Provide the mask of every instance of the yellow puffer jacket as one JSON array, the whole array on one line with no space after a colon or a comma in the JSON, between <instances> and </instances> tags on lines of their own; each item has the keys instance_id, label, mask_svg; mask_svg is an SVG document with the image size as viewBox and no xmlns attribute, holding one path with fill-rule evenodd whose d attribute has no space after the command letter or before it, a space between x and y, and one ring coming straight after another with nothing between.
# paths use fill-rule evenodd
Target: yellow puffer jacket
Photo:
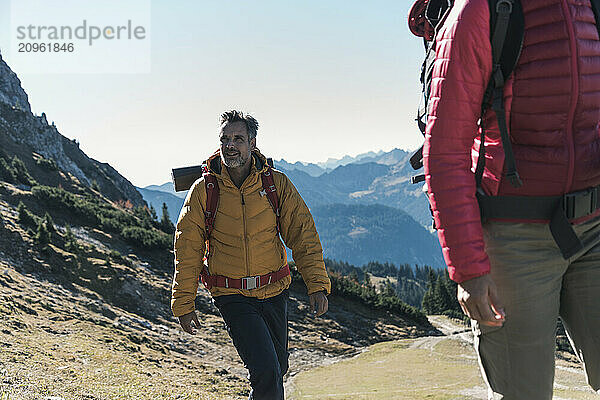
<instances>
[{"instance_id":1,"label":"yellow puffer jacket","mask_svg":"<svg viewBox=\"0 0 600 400\"><path fill-rule=\"evenodd\" d=\"M261 275L278 270L287 262L286 251L277 232L275 214L266 196L261 196L262 184L260 174L267 165L266 160L257 149L252 152L252 167L249 175L240 188L235 186L217 153L206 162L212 172L217 178L220 192L215 224L210 239L210 253L207 267L210 275L221 275L233 278ZM201 177L190 189L178 219L175 237L175 269L171 305L174 316L180 316L195 310L194 301L198 286L198 280L203 264L206 236L204 214L206 203L206 190L204 181ZM307 286L309 294L320 291L330 292L331 285L324 266L321 243L310 212L291 181L280 171L274 170L274 180L281 207L280 226L282 239L291 250L297 267ZM291 280L289 276L279 281L252 290L212 287L211 292L212 297L230 294L241 294L262 299L277 295L290 286Z\"/></svg>"}]
</instances>

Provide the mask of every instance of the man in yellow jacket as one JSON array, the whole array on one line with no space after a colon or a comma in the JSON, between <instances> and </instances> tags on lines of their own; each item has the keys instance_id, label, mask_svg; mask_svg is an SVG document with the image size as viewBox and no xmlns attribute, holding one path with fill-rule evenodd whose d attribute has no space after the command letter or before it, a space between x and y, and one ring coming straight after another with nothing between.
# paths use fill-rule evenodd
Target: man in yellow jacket
<instances>
[{"instance_id":1,"label":"man in yellow jacket","mask_svg":"<svg viewBox=\"0 0 600 400\"><path fill-rule=\"evenodd\" d=\"M207 175L196 181L190 190L180 214L175 235L175 269L171 304L174 315L178 317L183 330L191 334L200 327L194 304L200 274L208 284L214 303L220 311L237 351L248 370L252 389L249 399L264 400L284 399L283 379L288 367L287 290L291 282L284 243L291 248L296 265L306 284L312 309L317 316L326 312L328 307L327 295L331 287L323 260L321 244L310 212L294 186L284 174L269 167L265 158L256 148L256 138L258 123L252 116L233 110L221 115L220 150L206 161ZM265 173L272 176L279 203L280 215L276 216L262 183ZM207 193L214 197L217 186L218 206L214 218L207 227Z\"/></svg>"}]
</instances>

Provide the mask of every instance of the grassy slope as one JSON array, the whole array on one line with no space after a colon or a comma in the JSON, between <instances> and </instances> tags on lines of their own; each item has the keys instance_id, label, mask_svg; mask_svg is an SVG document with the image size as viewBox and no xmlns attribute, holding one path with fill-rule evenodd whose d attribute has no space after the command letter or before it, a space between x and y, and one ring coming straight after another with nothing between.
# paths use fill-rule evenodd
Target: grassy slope
<instances>
[{"instance_id":1,"label":"grassy slope","mask_svg":"<svg viewBox=\"0 0 600 400\"><path fill-rule=\"evenodd\" d=\"M195 338L183 333L169 311L168 297L172 270L170 255L139 253L115 236L91 227L71 225L81 249L78 256L67 251L62 244L69 215L54 214L57 230L53 243L44 251L33 240L34 232L19 224L16 206L21 199L29 199L28 191L0 182L0 399L43 399L48 395L60 399L114 400L133 399L245 399L249 389L245 371L232 345L222 322L204 290L200 291L196 304L203 326ZM306 290L301 283L292 288L289 307L290 331L291 375L337 357L355 354L358 349L383 340L422 336L427 330L413 326L401 317L379 310L373 310L344 298L330 297L330 313L323 318L309 317ZM106 256L113 248L125 255L125 265L113 260L107 265ZM27 204L39 215L43 215L44 205L31 201Z\"/></svg>"},{"instance_id":2,"label":"grassy slope","mask_svg":"<svg viewBox=\"0 0 600 400\"><path fill-rule=\"evenodd\" d=\"M171 399L174 394L184 394L180 399L201 399L244 398L248 389L240 373L241 367L228 343L227 335L216 316L204 316L204 324L207 334L196 338L184 337L174 323L153 324L139 316L90 301L95 296L81 287L74 287L73 291L16 271L7 264L0 261L0 394L6 394L9 399L39 399L45 396L59 396L65 399ZM223 370L222 364L233 365L233 372ZM113 319L104 316L107 309L117 316ZM220 354L220 361L210 354Z\"/></svg>"},{"instance_id":3,"label":"grassy slope","mask_svg":"<svg viewBox=\"0 0 600 400\"><path fill-rule=\"evenodd\" d=\"M486 393L477 362L476 355L470 344L452 337L434 337L426 339L409 339L375 344L358 356L353 358L298 374L290 385L293 392L289 398L293 400L310 399L404 399L408 400L433 399L486 399ZM555 399L596 399L600 398L586 386L583 371L577 364L563 360L557 360L555 388Z\"/></svg>"}]
</instances>

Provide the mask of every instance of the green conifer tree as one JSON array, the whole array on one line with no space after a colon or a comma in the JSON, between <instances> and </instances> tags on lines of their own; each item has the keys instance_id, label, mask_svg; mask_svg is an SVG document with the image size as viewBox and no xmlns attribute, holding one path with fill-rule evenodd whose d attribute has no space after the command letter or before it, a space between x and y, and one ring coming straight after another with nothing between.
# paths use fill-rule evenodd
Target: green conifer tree
<instances>
[{"instance_id":1,"label":"green conifer tree","mask_svg":"<svg viewBox=\"0 0 600 400\"><path fill-rule=\"evenodd\" d=\"M37 231L35 236L34 239L37 244L43 247L45 247L50 243L51 239L50 233L48 230L44 219L40 220L37 227Z\"/></svg>"},{"instance_id":2,"label":"green conifer tree","mask_svg":"<svg viewBox=\"0 0 600 400\"><path fill-rule=\"evenodd\" d=\"M428 274L427 290L423 298L422 303L422 309L428 314L432 314L436 313L434 294L435 286L436 281L435 274L432 269L429 269Z\"/></svg>"},{"instance_id":3,"label":"green conifer tree","mask_svg":"<svg viewBox=\"0 0 600 400\"><path fill-rule=\"evenodd\" d=\"M160 226L162 231L169 234L173 234L175 232L175 228L173 224L170 219L168 209L166 203L163 203L162 210L162 217L160 222Z\"/></svg>"},{"instance_id":4,"label":"green conifer tree","mask_svg":"<svg viewBox=\"0 0 600 400\"><path fill-rule=\"evenodd\" d=\"M372 285L372 284L369 272L368 274L366 271L364 274L364 278L363 282L366 287L371 287Z\"/></svg>"},{"instance_id":5,"label":"green conifer tree","mask_svg":"<svg viewBox=\"0 0 600 400\"><path fill-rule=\"evenodd\" d=\"M434 301L435 305L436 313L439 314L452 310L452 304L450 296L447 291L445 284L443 283L443 279L442 275L438 275L437 279L435 283L434 292Z\"/></svg>"},{"instance_id":6,"label":"green conifer tree","mask_svg":"<svg viewBox=\"0 0 600 400\"><path fill-rule=\"evenodd\" d=\"M56 229L52 218L48 212L46 212L44 218L44 222L49 233L52 234L56 233Z\"/></svg>"},{"instance_id":7,"label":"green conifer tree","mask_svg":"<svg viewBox=\"0 0 600 400\"><path fill-rule=\"evenodd\" d=\"M0 180L2 180L9 183L17 183L17 179L14 171L12 167L8 164L4 158L0 158Z\"/></svg>"},{"instance_id":8,"label":"green conifer tree","mask_svg":"<svg viewBox=\"0 0 600 400\"><path fill-rule=\"evenodd\" d=\"M156 210L153 206L152 204L150 207L150 215L153 221L157 221L158 219L157 215Z\"/></svg>"},{"instance_id":9,"label":"green conifer tree","mask_svg":"<svg viewBox=\"0 0 600 400\"><path fill-rule=\"evenodd\" d=\"M35 180L29 173L23 161L15 155L11 161L12 168L15 176L17 180L26 185L31 186L36 184Z\"/></svg>"},{"instance_id":10,"label":"green conifer tree","mask_svg":"<svg viewBox=\"0 0 600 400\"><path fill-rule=\"evenodd\" d=\"M67 224L64 236L65 244L65 249L70 252L77 254L79 252L80 248L76 238L72 231L70 226L68 225Z\"/></svg>"},{"instance_id":11,"label":"green conifer tree","mask_svg":"<svg viewBox=\"0 0 600 400\"><path fill-rule=\"evenodd\" d=\"M33 227L36 226L37 222L36 223L36 218L32 213L28 211L25 205L22 201L20 201L17 208L18 214L18 219L20 223L24 225Z\"/></svg>"}]
</instances>

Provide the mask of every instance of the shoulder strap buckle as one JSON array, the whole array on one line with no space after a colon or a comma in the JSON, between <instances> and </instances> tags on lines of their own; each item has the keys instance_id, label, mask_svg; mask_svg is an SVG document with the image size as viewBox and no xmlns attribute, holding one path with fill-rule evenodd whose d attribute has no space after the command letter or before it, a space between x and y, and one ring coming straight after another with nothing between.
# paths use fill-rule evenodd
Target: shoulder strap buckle
<instances>
[{"instance_id":1,"label":"shoulder strap buckle","mask_svg":"<svg viewBox=\"0 0 600 400\"><path fill-rule=\"evenodd\" d=\"M496 10L498 14L508 14L512 13L513 7L513 1L509 0L499 0L496 6Z\"/></svg>"}]
</instances>

